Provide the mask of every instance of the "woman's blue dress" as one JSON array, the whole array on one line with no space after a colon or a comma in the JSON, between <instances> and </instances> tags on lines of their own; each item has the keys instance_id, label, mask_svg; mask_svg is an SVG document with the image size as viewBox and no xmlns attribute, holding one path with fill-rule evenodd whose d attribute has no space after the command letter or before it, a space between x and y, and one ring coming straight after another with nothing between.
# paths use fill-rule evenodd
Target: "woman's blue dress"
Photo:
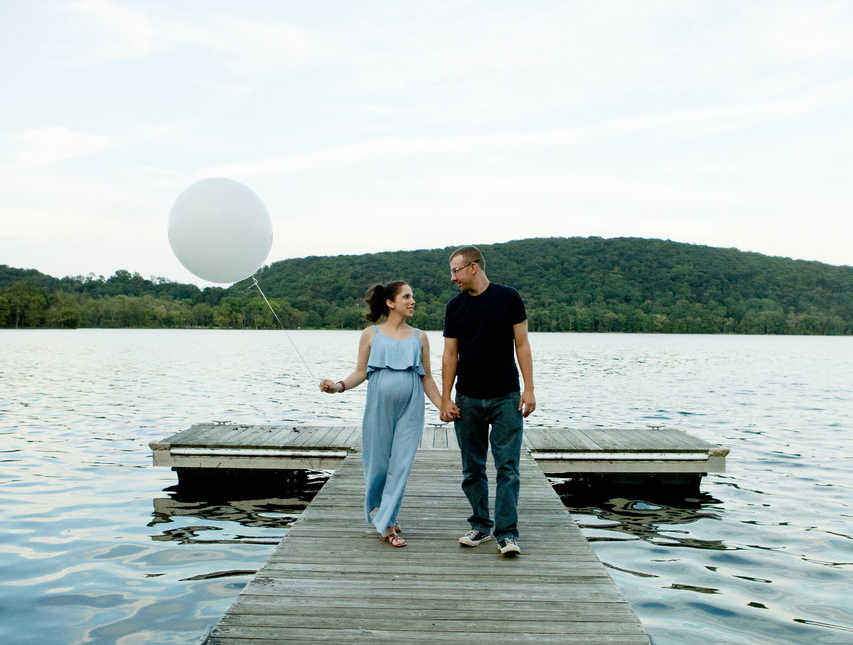
<instances>
[{"instance_id":1,"label":"woman's blue dress","mask_svg":"<svg viewBox=\"0 0 853 645\"><path fill-rule=\"evenodd\" d=\"M373 523L379 533L384 534L387 527L395 525L414 457L422 435L424 420L424 392L421 377L425 375L421 353L420 332L416 329L411 337L403 340L396 340L384 335L375 327L367 368L368 387L362 429L362 456L366 489L365 512L367 521Z\"/></svg>"}]
</instances>

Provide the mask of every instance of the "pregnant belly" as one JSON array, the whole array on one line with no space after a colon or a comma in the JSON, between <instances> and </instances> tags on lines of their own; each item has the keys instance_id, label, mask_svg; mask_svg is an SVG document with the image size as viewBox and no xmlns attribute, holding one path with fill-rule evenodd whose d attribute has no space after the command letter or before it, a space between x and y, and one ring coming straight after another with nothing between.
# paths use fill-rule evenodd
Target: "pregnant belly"
<instances>
[{"instance_id":1,"label":"pregnant belly","mask_svg":"<svg viewBox=\"0 0 853 645\"><path fill-rule=\"evenodd\" d=\"M419 377L414 370L404 370L382 369L372 373L369 382L369 388L374 390L375 395L381 397L385 403L394 407L406 405L412 396L413 390L418 385Z\"/></svg>"}]
</instances>

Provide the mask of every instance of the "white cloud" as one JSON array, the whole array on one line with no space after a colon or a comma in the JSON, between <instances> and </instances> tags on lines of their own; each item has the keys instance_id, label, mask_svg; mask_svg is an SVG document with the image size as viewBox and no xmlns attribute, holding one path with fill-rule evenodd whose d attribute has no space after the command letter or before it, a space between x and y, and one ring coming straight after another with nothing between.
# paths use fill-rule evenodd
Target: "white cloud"
<instances>
[{"instance_id":1,"label":"white cloud","mask_svg":"<svg viewBox=\"0 0 853 645\"><path fill-rule=\"evenodd\" d=\"M280 21L264 21L252 20L235 15L213 15L195 40L197 44L202 44L221 55L227 66L233 73L250 77L270 73L277 75L287 69L311 63L326 62L335 62L340 52L336 51L334 42L321 32L314 32L303 26Z\"/></svg>"},{"instance_id":2,"label":"white cloud","mask_svg":"<svg viewBox=\"0 0 853 645\"><path fill-rule=\"evenodd\" d=\"M66 4L65 10L71 17L79 38L75 45L77 52L70 62L77 65L114 63L159 55L181 49L219 56L223 64L237 74L254 75L320 58L330 61L335 60L333 42L325 40L322 34L288 22L247 18L237 14L219 12L200 3L193 14L182 14L174 9L153 8L144 4L137 6L112 0L74 0Z\"/></svg>"},{"instance_id":3,"label":"white cloud","mask_svg":"<svg viewBox=\"0 0 853 645\"><path fill-rule=\"evenodd\" d=\"M8 141L10 156L8 164L29 168L51 164L61 161L88 156L105 150L111 146L110 139L105 136L72 130L62 126L47 126L49 127L33 128L7 134L4 138Z\"/></svg>"},{"instance_id":4,"label":"white cloud","mask_svg":"<svg viewBox=\"0 0 853 645\"><path fill-rule=\"evenodd\" d=\"M802 3L774 4L772 11L768 11L766 6L759 10L755 9L751 12L755 17L756 23L761 25L757 44L773 54L776 61L783 60L787 62L806 61L821 58L838 58L850 60L853 56L849 43L850 39L849 31L851 14L851 6L848 1L810 3L806 12Z\"/></svg>"},{"instance_id":5,"label":"white cloud","mask_svg":"<svg viewBox=\"0 0 853 645\"><path fill-rule=\"evenodd\" d=\"M69 16L73 30L72 35L76 37L75 55L67 61L73 65L114 63L144 57L168 48L169 31L167 24L157 20L148 12L142 9L108 0L73 0L63 7L65 13Z\"/></svg>"}]
</instances>

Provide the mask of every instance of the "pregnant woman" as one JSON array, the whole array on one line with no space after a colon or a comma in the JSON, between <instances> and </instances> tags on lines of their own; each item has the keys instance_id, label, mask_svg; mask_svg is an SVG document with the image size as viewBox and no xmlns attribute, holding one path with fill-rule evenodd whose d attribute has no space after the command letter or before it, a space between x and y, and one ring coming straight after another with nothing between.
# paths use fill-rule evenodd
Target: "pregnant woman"
<instances>
[{"instance_id":1,"label":"pregnant woman","mask_svg":"<svg viewBox=\"0 0 853 645\"><path fill-rule=\"evenodd\" d=\"M383 540L392 547L406 547L406 541L397 534L402 531L397 520L407 481L424 426L424 394L440 411L441 397L430 370L429 345L427 335L407 324L414 311L415 301L411 287L401 280L371 286L364 297L369 309L366 318L374 324L361 333L356 368L347 377L336 382L325 378L320 385L321 392L342 393L368 380L368 388L362 428L362 456L366 491L365 498L365 513L367 521L372 523Z\"/></svg>"}]
</instances>

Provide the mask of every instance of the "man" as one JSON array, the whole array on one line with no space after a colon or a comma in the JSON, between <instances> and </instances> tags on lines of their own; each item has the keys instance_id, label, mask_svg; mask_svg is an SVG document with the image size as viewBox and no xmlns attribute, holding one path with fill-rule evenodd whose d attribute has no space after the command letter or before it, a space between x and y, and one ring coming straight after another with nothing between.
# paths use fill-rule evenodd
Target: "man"
<instances>
[{"instance_id":1,"label":"man","mask_svg":"<svg viewBox=\"0 0 853 645\"><path fill-rule=\"evenodd\" d=\"M483 255L476 247L467 246L455 250L450 257L451 279L461 291L446 307L444 334L441 419L446 422L453 420L462 457L463 480L462 487L472 507L472 514L468 519L472 530L459 539L460 544L473 547L495 538L500 552L507 557L518 554L517 506L519 490L519 464L522 441L523 417L527 417L536 407L533 382L532 354L528 339L528 322L523 302L515 289L488 281ZM486 459L490 443L497 474L494 522L490 519ZM524 383L524 390L520 392L513 347ZM456 402L450 399L456 380Z\"/></svg>"}]
</instances>

